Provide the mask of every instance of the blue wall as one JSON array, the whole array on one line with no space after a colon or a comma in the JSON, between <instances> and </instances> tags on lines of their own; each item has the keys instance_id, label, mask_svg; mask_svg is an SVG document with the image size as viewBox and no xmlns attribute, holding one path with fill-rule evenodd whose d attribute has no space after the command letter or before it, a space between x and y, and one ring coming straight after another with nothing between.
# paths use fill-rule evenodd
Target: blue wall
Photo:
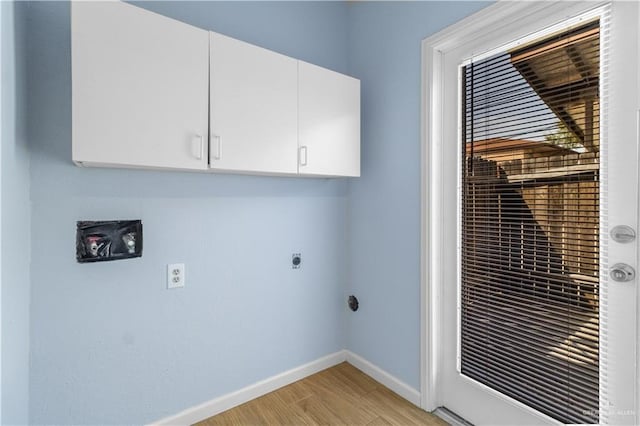
<instances>
[{"instance_id":1,"label":"blue wall","mask_svg":"<svg viewBox=\"0 0 640 426\"><path fill-rule=\"evenodd\" d=\"M32 256L30 422L65 424L131 424L156 420L344 348L345 282L347 184L346 180L302 179L78 168L71 163L71 81L69 4L36 2L29 4L28 95L31 154ZM341 71L347 71L347 5L343 3L161 3L141 3L142 7ZM144 255L141 259L82 265L75 263L75 224L77 220L141 218L144 225ZM165 290L166 263L186 263L186 288ZM302 252L303 269L291 270L291 253Z\"/></svg>"},{"instance_id":2,"label":"blue wall","mask_svg":"<svg viewBox=\"0 0 640 426\"><path fill-rule=\"evenodd\" d=\"M29 328L30 272L29 268L30 246L29 165L29 156L26 131L25 76L26 62L24 37L25 33L23 5L9 2L1 2L2 99L2 136L0 174L2 212L0 222L1 245L0 250L1 272L0 305L1 319L1 399L2 413L0 419L1 424L24 424L28 422L29 370Z\"/></svg>"},{"instance_id":3,"label":"blue wall","mask_svg":"<svg viewBox=\"0 0 640 426\"><path fill-rule=\"evenodd\" d=\"M362 80L362 177L350 182L349 205L349 291L358 296L361 305L357 313L348 315L348 348L418 390L420 385L420 176L421 40L486 6L487 2L353 2L350 12L350 72Z\"/></svg>"},{"instance_id":4,"label":"blue wall","mask_svg":"<svg viewBox=\"0 0 640 426\"><path fill-rule=\"evenodd\" d=\"M420 40L487 4L476 2L139 2L144 8L361 78L362 82L362 178L351 180L302 179L78 168L71 164L71 84L69 4L34 2L27 5L27 102L30 157L18 159L29 164L14 168L23 191L5 190L5 153L3 132L2 166L3 253L5 249L5 212L31 224L31 233L16 243L31 256L31 351L29 416L30 423L137 423L153 421L341 349L348 348L419 389L420 93ZM144 222L145 250L141 259L80 266L74 259L75 221L83 219L111 219L140 218ZM185 262L187 282L185 289L165 290L166 263ZM354 292L362 303L358 313L346 312L344 295ZM29 279L23 276L16 300L28 303ZM291 252L303 252L303 268L297 271L290 269ZM3 355L5 359L5 258L3 254ZM7 209L5 194L13 195L19 207ZM30 350L23 342L9 356ZM29 317L21 315L20 327L28 326ZM27 213L30 193L33 214ZM29 336L24 329L15 336Z\"/></svg>"}]
</instances>

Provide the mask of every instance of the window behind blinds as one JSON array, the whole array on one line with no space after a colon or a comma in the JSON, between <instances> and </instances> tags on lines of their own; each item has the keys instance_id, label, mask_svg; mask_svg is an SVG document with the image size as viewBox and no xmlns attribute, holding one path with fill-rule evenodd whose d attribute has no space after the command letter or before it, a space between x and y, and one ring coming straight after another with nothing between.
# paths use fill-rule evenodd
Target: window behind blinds
<instances>
[{"instance_id":1,"label":"window behind blinds","mask_svg":"<svg viewBox=\"0 0 640 426\"><path fill-rule=\"evenodd\" d=\"M600 47L599 25L596 21L470 64L463 68L462 93L463 120L461 214L461 373L564 423L597 423L599 398L599 104Z\"/></svg>"}]
</instances>

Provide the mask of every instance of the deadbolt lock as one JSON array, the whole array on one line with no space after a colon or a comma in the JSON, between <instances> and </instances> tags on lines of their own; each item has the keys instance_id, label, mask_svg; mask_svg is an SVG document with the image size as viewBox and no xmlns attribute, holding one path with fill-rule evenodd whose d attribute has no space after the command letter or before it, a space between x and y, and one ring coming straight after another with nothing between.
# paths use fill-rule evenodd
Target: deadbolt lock
<instances>
[{"instance_id":1,"label":"deadbolt lock","mask_svg":"<svg viewBox=\"0 0 640 426\"><path fill-rule=\"evenodd\" d=\"M632 227L625 225L618 225L611 229L610 234L613 240L619 243L629 243L635 240L636 236L634 229Z\"/></svg>"},{"instance_id":2,"label":"deadbolt lock","mask_svg":"<svg viewBox=\"0 0 640 426\"><path fill-rule=\"evenodd\" d=\"M632 281L635 277L635 272L634 268L626 264L622 263L619 263L612 266L610 270L610 275L613 280L617 282L625 282Z\"/></svg>"}]
</instances>

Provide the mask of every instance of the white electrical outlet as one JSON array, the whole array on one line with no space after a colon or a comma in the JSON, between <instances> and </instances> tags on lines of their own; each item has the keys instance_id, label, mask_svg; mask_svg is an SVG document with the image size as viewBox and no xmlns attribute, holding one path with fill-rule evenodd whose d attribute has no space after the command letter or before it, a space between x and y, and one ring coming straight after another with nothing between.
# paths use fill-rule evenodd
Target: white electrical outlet
<instances>
[{"instance_id":1,"label":"white electrical outlet","mask_svg":"<svg viewBox=\"0 0 640 426\"><path fill-rule=\"evenodd\" d=\"M185 283L185 265L181 263L179 264L167 264L167 287L168 289L184 287Z\"/></svg>"}]
</instances>

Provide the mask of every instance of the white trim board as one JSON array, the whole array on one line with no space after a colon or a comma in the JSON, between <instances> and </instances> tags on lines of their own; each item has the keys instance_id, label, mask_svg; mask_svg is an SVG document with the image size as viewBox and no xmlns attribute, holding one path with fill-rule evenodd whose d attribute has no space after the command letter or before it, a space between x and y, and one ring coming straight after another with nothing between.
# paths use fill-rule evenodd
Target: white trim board
<instances>
[{"instance_id":1,"label":"white trim board","mask_svg":"<svg viewBox=\"0 0 640 426\"><path fill-rule=\"evenodd\" d=\"M342 350L303 365L268 378L243 388L187 409L177 414L151 423L151 425L191 425L266 394L316 373L346 361L346 351Z\"/></svg>"},{"instance_id":2,"label":"white trim board","mask_svg":"<svg viewBox=\"0 0 640 426\"><path fill-rule=\"evenodd\" d=\"M292 383L346 361L361 371L418 407L420 403L420 393L413 388L362 357L348 350L342 350L263 380L238 390L184 410L179 413L150 423L154 426L167 425L190 425L198 422L254 399Z\"/></svg>"}]
</instances>

